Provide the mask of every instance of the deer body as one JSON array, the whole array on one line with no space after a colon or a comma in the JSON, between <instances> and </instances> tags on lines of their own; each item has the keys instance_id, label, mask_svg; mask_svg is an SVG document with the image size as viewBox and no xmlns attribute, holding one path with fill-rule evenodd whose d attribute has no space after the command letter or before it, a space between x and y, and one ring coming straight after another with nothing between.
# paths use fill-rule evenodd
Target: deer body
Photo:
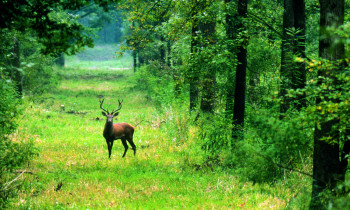
<instances>
[{"instance_id":1,"label":"deer body","mask_svg":"<svg viewBox=\"0 0 350 210\"><path fill-rule=\"evenodd\" d=\"M113 118L115 117L119 114L118 110L120 110L122 102L119 102L119 108L116 110L110 113L102 107L103 101L99 101L101 102L101 109L102 109L107 112L102 112L103 115L107 117L103 133L103 135L106 141L108 147L109 157L110 158L114 140L121 139L122 143L124 147L124 153L122 157L125 157L126 153L128 149L128 145L127 143L128 141L134 151L134 156L136 153L136 147L133 141L134 127L131 125L127 123L113 123Z\"/></svg>"},{"instance_id":2,"label":"deer body","mask_svg":"<svg viewBox=\"0 0 350 210\"><path fill-rule=\"evenodd\" d=\"M106 123L105 126L103 135L105 138L106 139L111 139L113 138L115 140L120 139L124 137L127 137L132 138L133 136L134 131L134 127L131 125L127 123Z\"/></svg>"}]
</instances>

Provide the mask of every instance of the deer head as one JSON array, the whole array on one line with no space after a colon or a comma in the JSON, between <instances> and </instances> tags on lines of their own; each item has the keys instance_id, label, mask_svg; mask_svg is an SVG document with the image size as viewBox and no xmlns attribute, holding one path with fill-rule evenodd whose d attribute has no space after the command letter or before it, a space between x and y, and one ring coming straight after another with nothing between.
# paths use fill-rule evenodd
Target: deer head
<instances>
[{"instance_id":1,"label":"deer head","mask_svg":"<svg viewBox=\"0 0 350 210\"><path fill-rule=\"evenodd\" d=\"M104 99L103 98L101 102L101 98L99 101L100 101L100 107L103 111L102 110L102 115L107 117L107 122L113 122L113 118L117 116L119 113L120 108L121 110L123 99L121 102L118 98L118 101L119 105L117 109L116 109L111 112L108 111L108 109L104 109L103 106Z\"/></svg>"}]
</instances>

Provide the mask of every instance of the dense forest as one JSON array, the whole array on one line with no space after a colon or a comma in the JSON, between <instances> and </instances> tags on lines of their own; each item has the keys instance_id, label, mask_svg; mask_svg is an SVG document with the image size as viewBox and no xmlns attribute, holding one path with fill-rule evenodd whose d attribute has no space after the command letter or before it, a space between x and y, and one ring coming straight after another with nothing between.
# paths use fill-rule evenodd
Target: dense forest
<instances>
[{"instance_id":1,"label":"dense forest","mask_svg":"<svg viewBox=\"0 0 350 210\"><path fill-rule=\"evenodd\" d=\"M0 208L98 208L277 208L342 209L350 207L349 197L350 107L350 1L346 0L159 0L73 0L22 0L18 1L1 1L0 30ZM113 153L118 153L109 160L102 133L105 117L101 115L102 98L106 99L103 106L120 111L121 118L135 127L135 157L130 150L123 159L120 154L123 150L120 142L116 140Z\"/></svg>"}]
</instances>

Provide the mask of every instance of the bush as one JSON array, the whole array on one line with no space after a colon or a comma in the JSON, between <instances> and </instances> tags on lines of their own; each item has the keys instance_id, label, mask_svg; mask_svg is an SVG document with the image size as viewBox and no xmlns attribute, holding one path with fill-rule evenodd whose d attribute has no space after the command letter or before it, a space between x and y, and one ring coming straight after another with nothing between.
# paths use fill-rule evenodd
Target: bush
<instances>
[{"instance_id":1,"label":"bush","mask_svg":"<svg viewBox=\"0 0 350 210\"><path fill-rule=\"evenodd\" d=\"M305 116L304 112L289 112L284 119L278 119L280 118L271 112L260 110L252 110L248 109L249 114L247 119L246 138L244 142L240 142L236 147L236 149L234 161L238 168L244 167L247 173L244 173L244 176L251 177L253 181L273 181L282 177L286 169L291 169L296 170L305 163L305 160L308 160L312 153L313 133L312 127L315 125L311 122L305 121Z\"/></svg>"},{"instance_id":2,"label":"bush","mask_svg":"<svg viewBox=\"0 0 350 210\"><path fill-rule=\"evenodd\" d=\"M51 65L52 59L38 54L35 58L32 57L27 59L27 63L22 63L24 72L23 82L23 86L26 92L33 95L39 95L55 87L59 84L59 78L57 73Z\"/></svg>"},{"instance_id":3,"label":"bush","mask_svg":"<svg viewBox=\"0 0 350 210\"><path fill-rule=\"evenodd\" d=\"M16 128L17 127L16 123L15 118L20 112L18 108L19 104L20 104L20 100L17 95L17 93L15 89L15 85L12 82L5 74L3 70L4 69L0 67L0 135L3 137L7 135L12 133Z\"/></svg>"},{"instance_id":4,"label":"bush","mask_svg":"<svg viewBox=\"0 0 350 210\"><path fill-rule=\"evenodd\" d=\"M8 136L15 131L17 127L16 119L20 114L21 110L19 108L20 102L14 85L9 78L5 76L1 67L0 68L0 184L0 208L5 208L8 204L8 199L14 196L19 187L18 183L10 182L16 178L16 174L14 174L14 170L19 167L28 162L34 154L34 148L32 142L26 143L17 142L13 142Z\"/></svg>"},{"instance_id":5,"label":"bush","mask_svg":"<svg viewBox=\"0 0 350 210\"><path fill-rule=\"evenodd\" d=\"M59 81L59 78L57 73L53 67L53 58L49 56L42 55L40 51L40 46L38 42L29 36L20 36L21 50L21 70L22 82L23 88L25 92L30 94L39 95L57 86Z\"/></svg>"},{"instance_id":6,"label":"bush","mask_svg":"<svg viewBox=\"0 0 350 210\"><path fill-rule=\"evenodd\" d=\"M165 105L166 106L170 104L174 98L174 83L170 73L168 67L162 68L160 62L156 61L152 61L148 66L143 66L137 71L136 75L138 83L138 88L147 91L147 97L152 100L155 104L158 109Z\"/></svg>"},{"instance_id":7,"label":"bush","mask_svg":"<svg viewBox=\"0 0 350 210\"><path fill-rule=\"evenodd\" d=\"M231 151L232 124L231 124L229 119L224 116L224 113L216 113L215 115L209 116L211 115L205 116L205 113L199 120L199 140L203 150L207 152L209 156L210 155L216 156L226 151Z\"/></svg>"}]
</instances>

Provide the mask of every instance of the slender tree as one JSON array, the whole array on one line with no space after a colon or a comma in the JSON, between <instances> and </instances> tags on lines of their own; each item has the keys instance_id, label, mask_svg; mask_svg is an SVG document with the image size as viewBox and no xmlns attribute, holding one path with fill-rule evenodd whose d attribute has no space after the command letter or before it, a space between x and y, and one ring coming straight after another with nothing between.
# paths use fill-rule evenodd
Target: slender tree
<instances>
[{"instance_id":1,"label":"slender tree","mask_svg":"<svg viewBox=\"0 0 350 210\"><path fill-rule=\"evenodd\" d=\"M22 81L22 77L20 69L21 65L20 58L20 43L17 37L14 37L13 40L13 46L11 56L12 73L12 77L16 83L18 93L21 95L23 94Z\"/></svg>"},{"instance_id":2,"label":"slender tree","mask_svg":"<svg viewBox=\"0 0 350 210\"><path fill-rule=\"evenodd\" d=\"M235 55L235 48L233 44L233 43L235 39L235 24L234 26L235 16L232 14L234 13L233 4L233 0L225 0L226 8L226 15L225 20L226 18L226 35L228 42L229 40L228 46L228 50L232 56L229 58L232 64L233 64L234 59ZM232 117L233 111L234 88L234 72L233 70L234 66L232 66L232 70L227 71L227 77L226 92L227 90L226 99L226 117Z\"/></svg>"},{"instance_id":3,"label":"slender tree","mask_svg":"<svg viewBox=\"0 0 350 210\"><path fill-rule=\"evenodd\" d=\"M210 61L204 64L206 65L201 69L205 69L203 76L202 84L200 109L204 112L212 113L214 112L215 98L216 71L215 67L211 64L210 59L206 59ZM209 49L214 46L216 42L215 34L216 20L216 16L214 12L208 11L208 15L207 19L200 24L200 29L203 36L203 42L202 47L205 49Z\"/></svg>"},{"instance_id":4,"label":"slender tree","mask_svg":"<svg viewBox=\"0 0 350 210\"><path fill-rule=\"evenodd\" d=\"M340 122L337 118L332 120L328 120L315 127L314 138L313 169L312 197L311 202L310 209L318 209L322 208L322 200L321 193L328 187L334 190L338 181L344 181L348 162L345 153L348 148L348 143L342 150L340 147L340 135L339 131L335 131L331 128ZM320 11L319 54L320 57L331 61L337 61L343 58L344 54L344 44L334 42L336 34L330 34L328 30L331 26L336 28L343 24L344 20L344 0L320 0ZM320 104L324 101L335 99L324 98L317 98L317 103ZM325 78L329 77L329 73L322 71L319 76ZM343 69L344 68L340 65L335 67L335 71Z\"/></svg>"},{"instance_id":5,"label":"slender tree","mask_svg":"<svg viewBox=\"0 0 350 210\"><path fill-rule=\"evenodd\" d=\"M284 0L283 30L283 36L281 54L281 68L280 72L281 78L281 82L280 95L282 99L282 102L280 106L280 111L283 115L290 107L293 102L291 98L286 97L287 91L289 89L294 89L303 88L305 85L305 63L296 63L294 60L294 56L299 56L304 57L305 53L305 4L304 0ZM295 104L298 109L305 105L304 103L303 96L299 96L299 100L294 100ZM281 114L281 119L283 116Z\"/></svg>"},{"instance_id":6,"label":"slender tree","mask_svg":"<svg viewBox=\"0 0 350 210\"><path fill-rule=\"evenodd\" d=\"M190 72L189 84L190 86L190 111L193 111L197 106L199 95L199 78L195 62L192 62ZM196 34L198 30L197 21L197 20L194 16L192 22L192 27L191 32L192 30L191 47L191 60L194 60L194 54L197 52L198 38Z\"/></svg>"},{"instance_id":7,"label":"slender tree","mask_svg":"<svg viewBox=\"0 0 350 210\"><path fill-rule=\"evenodd\" d=\"M246 85L246 79L247 57L247 51L248 39L246 35L246 28L244 22L247 15L247 0L239 0L237 5L238 9L238 18L236 27L240 36L240 40L242 40L238 47L237 52L236 80L235 87L234 103L233 112L233 122L235 126L233 128L233 137L239 137L243 138L243 133L245 113L245 107Z\"/></svg>"},{"instance_id":8,"label":"slender tree","mask_svg":"<svg viewBox=\"0 0 350 210\"><path fill-rule=\"evenodd\" d=\"M192 0L192 6L193 8L191 14L191 25L192 23L191 30L191 63L189 79L190 93L190 111L193 111L197 106L199 98L199 71L198 64L195 60L195 57L198 52L200 42L199 41L200 37L199 36L199 28L200 20L198 14L199 13L205 8L202 7L204 7L201 0Z\"/></svg>"},{"instance_id":9,"label":"slender tree","mask_svg":"<svg viewBox=\"0 0 350 210\"><path fill-rule=\"evenodd\" d=\"M294 55L296 55L300 57L305 58L305 49L306 23L305 4L304 0L294 0L293 3L294 22L294 26L297 31L296 36L296 43L294 48L293 49ZM293 86L292 85L293 89L300 89L305 87L306 78L305 65L304 61L296 64L294 71L292 82ZM304 96L300 95L297 100L298 105L297 103L296 107L300 110L300 108L306 105L305 103Z\"/></svg>"},{"instance_id":10,"label":"slender tree","mask_svg":"<svg viewBox=\"0 0 350 210\"><path fill-rule=\"evenodd\" d=\"M62 53L61 52L55 60L55 63L57 66L64 67L65 63L64 54Z\"/></svg>"}]
</instances>

